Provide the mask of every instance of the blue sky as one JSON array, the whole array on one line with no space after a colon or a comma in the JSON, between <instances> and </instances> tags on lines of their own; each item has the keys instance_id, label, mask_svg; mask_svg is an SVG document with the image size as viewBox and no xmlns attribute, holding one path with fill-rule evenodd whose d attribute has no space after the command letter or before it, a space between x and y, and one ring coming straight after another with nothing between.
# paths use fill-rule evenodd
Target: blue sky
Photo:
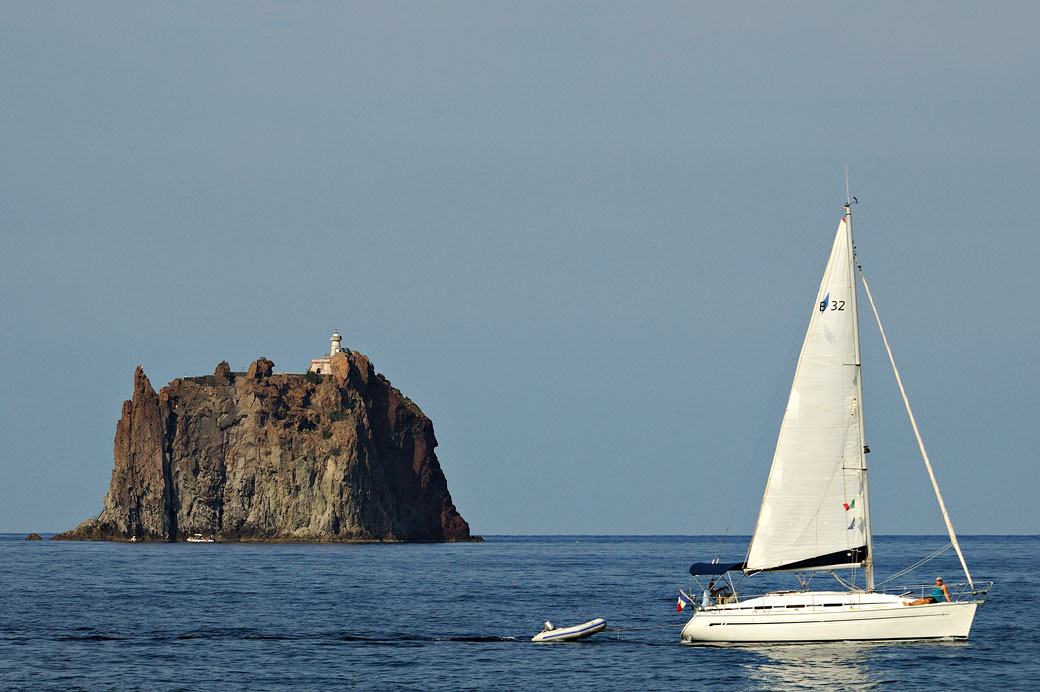
<instances>
[{"instance_id":1,"label":"blue sky","mask_svg":"<svg viewBox=\"0 0 1040 692\"><path fill-rule=\"evenodd\" d=\"M334 328L433 419L452 498L476 533L703 534L752 530L796 354L845 195L844 165L849 165L857 245L955 525L963 533L1038 533L1037 316L1035 189L1038 177L1038 6L1031 3L641 3L529 2L350 3L346 2L4 3L0 35L0 284L3 343L0 433L0 531L59 531L98 513L110 480L114 428L139 363L157 388L178 376L210 373L225 358L236 370L265 355L282 371L300 371L325 350ZM864 377L876 533L942 533L943 526L876 331L864 322Z\"/></svg>"}]
</instances>

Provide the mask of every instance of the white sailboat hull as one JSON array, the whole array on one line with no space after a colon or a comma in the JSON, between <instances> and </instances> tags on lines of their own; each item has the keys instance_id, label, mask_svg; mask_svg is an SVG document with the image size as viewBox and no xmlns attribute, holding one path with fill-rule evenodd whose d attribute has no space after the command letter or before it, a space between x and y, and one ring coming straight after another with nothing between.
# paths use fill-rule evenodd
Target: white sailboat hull
<instances>
[{"instance_id":1,"label":"white sailboat hull","mask_svg":"<svg viewBox=\"0 0 1040 692\"><path fill-rule=\"evenodd\" d=\"M869 594L846 596L838 602L822 593L772 596L721 606L714 606L698 610L682 630L681 639L688 642L785 642L967 638L973 621L978 601L951 602L906 606L899 597ZM829 599L835 603L825 605Z\"/></svg>"}]
</instances>

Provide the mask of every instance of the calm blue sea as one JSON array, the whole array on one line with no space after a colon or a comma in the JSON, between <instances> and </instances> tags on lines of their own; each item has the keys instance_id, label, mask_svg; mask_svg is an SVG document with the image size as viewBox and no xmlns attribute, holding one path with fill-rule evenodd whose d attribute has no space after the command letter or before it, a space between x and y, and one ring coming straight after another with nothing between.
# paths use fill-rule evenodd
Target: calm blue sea
<instances>
[{"instance_id":1,"label":"calm blue sea","mask_svg":"<svg viewBox=\"0 0 1040 692\"><path fill-rule=\"evenodd\" d=\"M705 647L683 645L677 640L684 616L676 613L677 588L689 586L688 564L717 555L719 537L491 537L483 544L410 545L160 544L35 542L0 534L0 688L35 690L536 690L839 690L1036 689L1040 678L1040 637L1036 626L1040 597L1040 537L966 537L961 540L975 578L996 580L991 601L981 608L967 642ZM875 540L879 574L890 573L945 545L942 537L880 537ZM559 625L576 624L598 616L625 632L600 634L582 643L541 645L529 641L547 618ZM911 581L961 580L952 549L917 573ZM747 539L729 538L721 556L741 559Z\"/></svg>"}]
</instances>

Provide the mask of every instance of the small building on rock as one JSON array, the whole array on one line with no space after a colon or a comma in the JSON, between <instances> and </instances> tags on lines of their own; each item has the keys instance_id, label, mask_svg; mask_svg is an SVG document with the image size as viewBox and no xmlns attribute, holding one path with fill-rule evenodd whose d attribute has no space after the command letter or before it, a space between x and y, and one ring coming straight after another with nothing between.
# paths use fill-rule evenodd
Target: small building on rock
<instances>
[{"instance_id":1,"label":"small building on rock","mask_svg":"<svg viewBox=\"0 0 1040 692\"><path fill-rule=\"evenodd\" d=\"M309 371L319 374L331 374L331 359L335 354L349 351L341 346L342 338L341 334L336 329L330 337L331 343L331 348L329 353L320 358L312 359Z\"/></svg>"}]
</instances>

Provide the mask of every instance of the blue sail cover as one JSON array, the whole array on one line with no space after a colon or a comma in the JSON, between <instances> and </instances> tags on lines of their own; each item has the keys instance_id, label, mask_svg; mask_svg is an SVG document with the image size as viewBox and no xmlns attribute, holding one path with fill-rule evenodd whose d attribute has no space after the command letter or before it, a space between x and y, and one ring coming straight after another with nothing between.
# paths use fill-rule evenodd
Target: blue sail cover
<instances>
[{"instance_id":1,"label":"blue sail cover","mask_svg":"<svg viewBox=\"0 0 1040 692\"><path fill-rule=\"evenodd\" d=\"M744 568L745 563L703 563L699 562L693 564L689 569L690 574L695 576L702 575L720 575L733 570L740 570Z\"/></svg>"}]
</instances>

